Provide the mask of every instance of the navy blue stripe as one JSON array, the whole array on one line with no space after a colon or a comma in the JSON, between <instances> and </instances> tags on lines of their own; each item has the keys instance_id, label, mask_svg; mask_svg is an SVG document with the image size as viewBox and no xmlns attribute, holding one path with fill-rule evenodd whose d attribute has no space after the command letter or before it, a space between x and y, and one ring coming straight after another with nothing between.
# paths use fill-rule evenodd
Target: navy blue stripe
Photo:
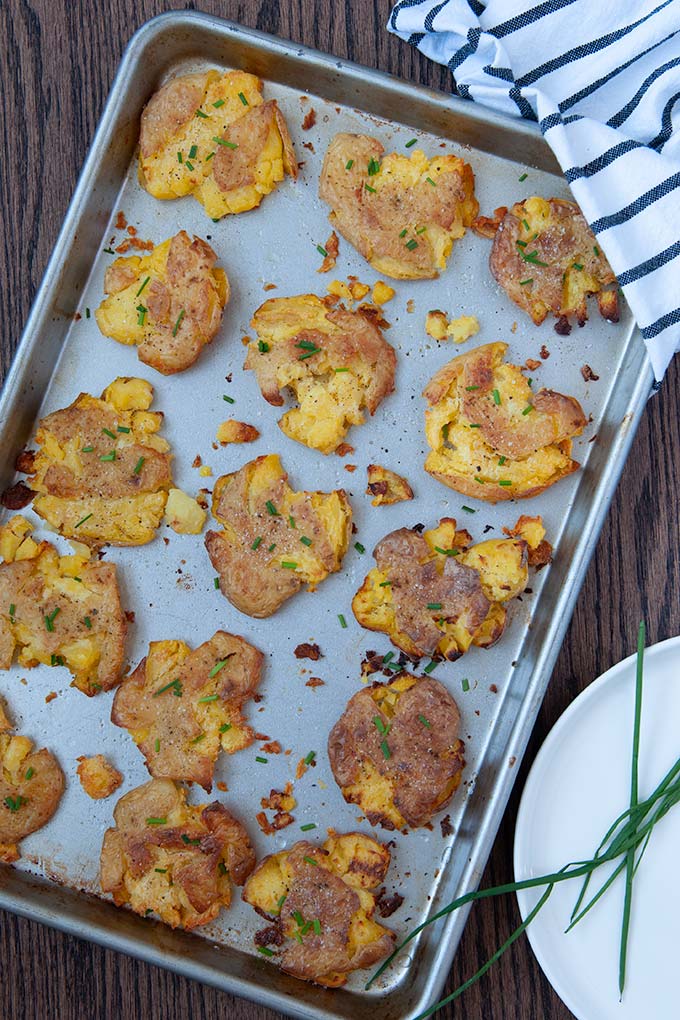
<instances>
[{"instance_id":1,"label":"navy blue stripe","mask_svg":"<svg viewBox=\"0 0 680 1020\"><path fill-rule=\"evenodd\" d=\"M675 104L680 96L680 92L676 92L667 102L662 114L662 129L660 133L648 143L651 148L660 151L663 146L668 140L672 132L672 112Z\"/></svg>"},{"instance_id":2,"label":"navy blue stripe","mask_svg":"<svg viewBox=\"0 0 680 1020\"><path fill-rule=\"evenodd\" d=\"M644 97L650 86L655 81L668 70L680 64L680 57L677 57L660 66L646 78L640 87L637 92L627 104L607 121L607 125L613 128L619 128L636 108Z\"/></svg>"},{"instance_id":3,"label":"navy blue stripe","mask_svg":"<svg viewBox=\"0 0 680 1020\"><path fill-rule=\"evenodd\" d=\"M590 224L591 229L597 234L616 226L632 218L661 198L680 187L680 171L646 192L624 207L617 212L601 218Z\"/></svg>"},{"instance_id":4,"label":"navy blue stripe","mask_svg":"<svg viewBox=\"0 0 680 1020\"><path fill-rule=\"evenodd\" d=\"M539 125L541 132L545 134L550 129L562 123L562 116L558 113L553 113L543 119Z\"/></svg>"},{"instance_id":5,"label":"navy blue stripe","mask_svg":"<svg viewBox=\"0 0 680 1020\"><path fill-rule=\"evenodd\" d=\"M672 245L656 255L619 275L618 274L618 284L623 287L639 279L660 268L680 255L680 239Z\"/></svg>"},{"instance_id":6,"label":"navy blue stripe","mask_svg":"<svg viewBox=\"0 0 680 1020\"><path fill-rule=\"evenodd\" d=\"M448 62L448 67L452 72L470 56L475 53L479 44L481 33L481 28L472 28L467 32L468 43L455 53Z\"/></svg>"},{"instance_id":7,"label":"navy blue stripe","mask_svg":"<svg viewBox=\"0 0 680 1020\"><path fill-rule=\"evenodd\" d=\"M397 29L397 18L401 11L405 9L421 6L421 5L428 0L402 0L393 8L390 18L390 25L393 29Z\"/></svg>"},{"instance_id":8,"label":"navy blue stripe","mask_svg":"<svg viewBox=\"0 0 680 1020\"><path fill-rule=\"evenodd\" d=\"M409 44L417 47L425 36L425 33L417 32L418 33L413 33L409 36L408 41Z\"/></svg>"},{"instance_id":9,"label":"navy blue stripe","mask_svg":"<svg viewBox=\"0 0 680 1020\"><path fill-rule=\"evenodd\" d=\"M509 96L516 104L522 117L526 119L535 121L537 119L534 110L522 94L520 89L516 84L509 90Z\"/></svg>"},{"instance_id":10,"label":"navy blue stripe","mask_svg":"<svg viewBox=\"0 0 680 1020\"><path fill-rule=\"evenodd\" d=\"M674 310L669 312L648 326L641 329L642 337L647 340L654 338L661 332L667 328L680 322L680 307Z\"/></svg>"},{"instance_id":11,"label":"navy blue stripe","mask_svg":"<svg viewBox=\"0 0 680 1020\"><path fill-rule=\"evenodd\" d=\"M626 70L640 59L675 36L676 33L671 33L661 40L653 44L645 50L637 54L622 65L618 66L606 75L585 87L575 94L560 102L559 106L562 111L566 110L577 104L578 102L587 97L621 73Z\"/></svg>"},{"instance_id":12,"label":"navy blue stripe","mask_svg":"<svg viewBox=\"0 0 680 1020\"><path fill-rule=\"evenodd\" d=\"M459 85L457 83L457 90L460 97L468 100L472 99L470 92L470 86L464 82Z\"/></svg>"},{"instance_id":13,"label":"navy blue stripe","mask_svg":"<svg viewBox=\"0 0 680 1020\"><path fill-rule=\"evenodd\" d=\"M444 1L432 8L425 18L425 23L424 25L426 32L431 33L433 30L433 21L442 9L448 5L448 0L442 0Z\"/></svg>"},{"instance_id":14,"label":"navy blue stripe","mask_svg":"<svg viewBox=\"0 0 680 1020\"><path fill-rule=\"evenodd\" d=\"M635 149L647 147L642 143L628 138L626 141L619 143L603 153L599 156L583 166L570 168L563 174L569 184L578 179L591 177L604 169L621 156Z\"/></svg>"},{"instance_id":15,"label":"navy blue stripe","mask_svg":"<svg viewBox=\"0 0 680 1020\"><path fill-rule=\"evenodd\" d=\"M670 4L676 0L666 0L642 18L624 27L599 38L573 48L562 55L552 59L540 65L517 80L518 84L522 86L532 84L545 75L582 57L599 52L635 30Z\"/></svg>"},{"instance_id":16,"label":"navy blue stripe","mask_svg":"<svg viewBox=\"0 0 680 1020\"><path fill-rule=\"evenodd\" d=\"M499 39L528 26L548 15L572 4L578 0L545 0L547 1L492 28L487 29L490 34Z\"/></svg>"},{"instance_id":17,"label":"navy blue stripe","mask_svg":"<svg viewBox=\"0 0 680 1020\"><path fill-rule=\"evenodd\" d=\"M469 6L472 11L476 16L480 16L484 13L485 9L485 5L479 2L479 0L467 0Z\"/></svg>"},{"instance_id":18,"label":"navy blue stripe","mask_svg":"<svg viewBox=\"0 0 680 1020\"><path fill-rule=\"evenodd\" d=\"M514 75L510 68L498 68L491 65L486 65L483 69L484 72L490 76L502 79L509 82L514 82Z\"/></svg>"}]
</instances>

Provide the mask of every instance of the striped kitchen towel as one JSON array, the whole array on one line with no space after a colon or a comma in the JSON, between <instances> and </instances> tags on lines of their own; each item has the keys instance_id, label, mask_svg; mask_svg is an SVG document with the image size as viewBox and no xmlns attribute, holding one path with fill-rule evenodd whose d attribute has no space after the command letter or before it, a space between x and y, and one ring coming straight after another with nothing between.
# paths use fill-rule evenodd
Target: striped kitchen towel
<instances>
[{"instance_id":1,"label":"striped kitchen towel","mask_svg":"<svg viewBox=\"0 0 680 1020\"><path fill-rule=\"evenodd\" d=\"M607 256L640 327L657 381L661 379L675 351L680 348L680 0L491 0L399 0L391 13L388 28L452 71L460 95L507 115L535 120L556 155L577 201Z\"/></svg>"}]
</instances>

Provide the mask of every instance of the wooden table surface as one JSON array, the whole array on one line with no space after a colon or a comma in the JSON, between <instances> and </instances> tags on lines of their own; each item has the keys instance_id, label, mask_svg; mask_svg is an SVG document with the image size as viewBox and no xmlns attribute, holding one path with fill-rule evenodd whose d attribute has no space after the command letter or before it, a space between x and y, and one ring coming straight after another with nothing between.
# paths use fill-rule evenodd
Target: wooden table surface
<instances>
[{"instance_id":1,"label":"wooden table surface","mask_svg":"<svg viewBox=\"0 0 680 1020\"><path fill-rule=\"evenodd\" d=\"M147 19L165 10L195 7L433 87L450 88L449 74L385 32L389 0L205 0L193 3L135 0L0 0L0 88L2 151L0 278L2 374L6 372L62 221L123 50L134 31ZM482 884L496 884L512 877L512 844L516 811L527 769L550 727L578 692L611 665L631 652L638 619L645 616L651 643L680 633L680 530L678 526L680 376L676 360L660 392L648 406L601 537ZM9 1020L180 1020L274 1020L279 1014L0 911L0 1016ZM520 941L482 980L440 1016L484 1020L567 1020L571 1015L544 978L525 939ZM487 901L473 910L449 978L453 988L479 967L518 923L517 908L509 897L502 902Z\"/></svg>"}]
</instances>

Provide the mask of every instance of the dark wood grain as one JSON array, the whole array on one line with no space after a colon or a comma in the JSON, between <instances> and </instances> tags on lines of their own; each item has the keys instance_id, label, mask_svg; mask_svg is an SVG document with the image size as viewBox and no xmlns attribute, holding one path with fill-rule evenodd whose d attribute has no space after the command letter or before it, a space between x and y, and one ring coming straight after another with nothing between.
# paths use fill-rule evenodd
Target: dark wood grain
<instances>
[{"instance_id":1,"label":"dark wood grain","mask_svg":"<svg viewBox=\"0 0 680 1020\"><path fill-rule=\"evenodd\" d=\"M56 237L125 44L138 26L160 11L187 7L204 10L436 87L450 88L447 73L386 33L389 0L219 0L189 3L148 0L0 0L0 99L2 143L0 270L0 374L6 371ZM647 618L651 642L680 632L680 530L678 526L680 373L675 363L660 394L650 402L601 537L511 801L482 883L506 881L512 874L512 842L517 804L527 769L549 728L577 693L598 674L632 651L632 636L641 614ZM119 1020L185 1020L275 1020L277 1014L21 919L0 912L0 1016L9 1020ZM483 980L441 1016L474 1020L567 1020L571 1016L543 977L525 940L520 942ZM477 907L471 915L451 975L452 988L479 967L519 921L515 905L509 900Z\"/></svg>"}]
</instances>

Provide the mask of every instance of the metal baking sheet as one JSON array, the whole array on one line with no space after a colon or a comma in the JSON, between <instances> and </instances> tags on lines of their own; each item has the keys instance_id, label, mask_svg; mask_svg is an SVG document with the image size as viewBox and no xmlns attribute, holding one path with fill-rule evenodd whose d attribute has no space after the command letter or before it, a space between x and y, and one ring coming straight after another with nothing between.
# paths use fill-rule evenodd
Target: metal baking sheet
<instances>
[{"instance_id":1,"label":"metal baking sheet","mask_svg":"<svg viewBox=\"0 0 680 1020\"><path fill-rule=\"evenodd\" d=\"M136 549L107 549L105 558L118 564L125 608L135 611L127 652L134 665L153 639L181 638L196 646L220 627L243 635L268 654L262 701L247 713L254 727L293 751L256 764L258 745L219 761L216 775L229 789L218 796L247 823L259 856L294 843L304 823L316 822L321 839L327 828L372 830L341 797L324 753L328 731L360 684L360 662L368 647L385 654L391 646L385 637L361 630L351 614L350 599L373 562L369 550L392 528L457 516L478 540L525 512L542 514L555 549L554 564L529 580L532 593L511 605L507 632L492 650L473 649L455 664L441 664L435 672L461 705L467 762L464 784L447 810L455 833L444 839L436 816L432 829L396 835L388 887L402 892L406 902L387 922L401 935L480 879L588 562L651 385L644 349L627 310L617 326L594 318L567 337L558 337L548 322L538 329L498 290L487 268L489 243L468 231L439 280L396 283L397 297L385 307L399 361L396 391L364 426L351 431L352 457L322 456L287 439L276 426L280 411L267 405L242 365L250 315L266 297L323 292L330 279L354 275L371 284L379 277L342 238L336 270L317 276L321 258L316 249L330 234L326 208L317 198L317 181L326 144L337 131L369 132L391 151L415 136L425 152L459 151L474 168L483 213L531 194L569 195L548 148L533 125L511 122L445 95L204 15L186 12L159 16L135 34L122 64L3 392L0 408L0 484L12 482L15 453L29 441L37 417L70 403L81 390L98 394L118 374L150 378L173 450L175 484L192 493L207 483L191 465L198 453L216 477L267 451L279 451L294 487L348 490L364 556L351 547L342 569L312 594L299 594L270 619L258 622L238 613L213 587L213 571L200 539L163 529L153 543ZM75 777L76 756L104 752L125 774L124 793L149 777L130 736L109 722L112 693L88 699L71 687L64 668L12 669L0 682L19 731L56 751L68 778L64 800L49 826L22 842L23 857L14 868L0 868L0 906L188 975L299 1018L370 1018L404 1020L430 1005L442 987L465 922L464 911L433 925L368 994L363 971L340 990L325 990L289 978L255 953L252 936L263 923L236 893L232 907L209 926L191 935L118 909L98 897L98 851L116 799L89 801ZM552 354L534 374L540 383L577 396L593 421L574 448L583 470L531 501L492 507L474 501L475 515L460 512L464 500L424 474L423 385L458 349L429 340L424 331L425 314L431 307L478 316L482 332L470 343L507 340L511 360L521 363L546 344ZM288 179L257 210L213 224L193 198L159 203L139 188L134 153L141 107L166 77L208 66L247 69L265 78L265 95L279 100L303 166L297 184ZM182 228L210 239L229 275L233 291L220 335L188 372L168 379L138 363L135 351L104 338L83 312L101 302L103 273L111 257L102 251L123 238L113 224L120 209L143 237L159 242ZM266 838L253 820L261 797L293 777L298 759L315 749L319 764L295 784L295 825ZM415 501L375 510L364 493L367 464L373 460L407 475L415 491ZM217 424L231 414L258 426L262 437L251 446L212 449ZM315 664L294 659L295 645L316 640L325 656ZM586 361L601 378L587 384L579 369ZM300 124L313 106L317 124L305 132ZM304 685L311 671L326 683L315 690Z\"/></svg>"}]
</instances>

